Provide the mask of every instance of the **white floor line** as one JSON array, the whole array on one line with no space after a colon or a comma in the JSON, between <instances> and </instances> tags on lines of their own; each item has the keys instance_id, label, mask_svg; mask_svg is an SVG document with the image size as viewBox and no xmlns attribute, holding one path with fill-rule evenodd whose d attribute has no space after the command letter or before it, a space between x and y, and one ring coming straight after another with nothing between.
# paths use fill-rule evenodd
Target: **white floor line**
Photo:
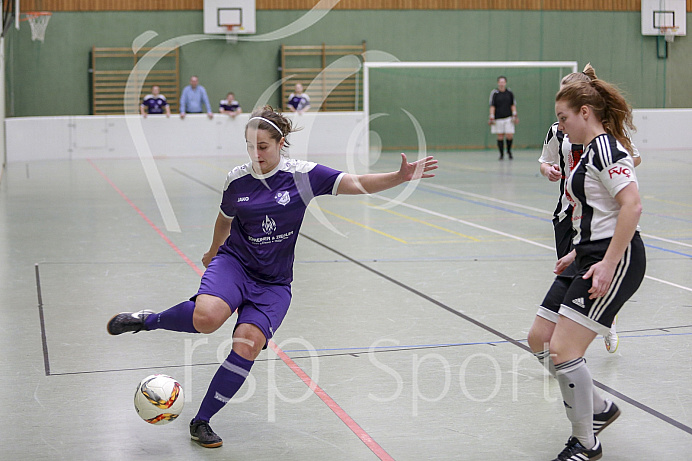
<instances>
[{"instance_id":1,"label":"white floor line","mask_svg":"<svg viewBox=\"0 0 692 461\"><path fill-rule=\"evenodd\" d=\"M398 204L402 206L456 222L489 232L507 237L552 251L554 251L554 247L511 234L463 220L428 209L420 207L403 202ZM645 278L664 284L681 289L692 292L692 288L676 284L668 281L645 275ZM390 201L389 198L376 194L371 194L371 196L386 201Z\"/></svg>"},{"instance_id":2,"label":"white floor line","mask_svg":"<svg viewBox=\"0 0 692 461\"><path fill-rule=\"evenodd\" d=\"M545 214L552 216L552 211L548 211L541 209L520 204L512 202L502 200L482 195L464 191L444 186L433 184L425 183L425 186L435 188L452 192L459 194L481 199L488 201L525 209Z\"/></svg>"},{"instance_id":3,"label":"white floor line","mask_svg":"<svg viewBox=\"0 0 692 461\"><path fill-rule=\"evenodd\" d=\"M488 201L533 211L552 216L552 211L549 211L512 202L501 200L486 196L465 191L444 186L426 183L424 186L443 190ZM690 248L692 248L692 244L682 242L652 235L651 234L639 233L644 237L661 241Z\"/></svg>"},{"instance_id":4,"label":"white floor line","mask_svg":"<svg viewBox=\"0 0 692 461\"><path fill-rule=\"evenodd\" d=\"M687 247L692 248L692 244L689 244L677 241L664 238L655 236L654 235L642 233L640 231L640 235L647 238L663 241L668 243L675 244Z\"/></svg>"},{"instance_id":5,"label":"white floor line","mask_svg":"<svg viewBox=\"0 0 692 461\"><path fill-rule=\"evenodd\" d=\"M645 275L645 278L661 283L681 289L692 292L692 288L680 285L660 279L654 277L648 276Z\"/></svg>"},{"instance_id":6,"label":"white floor line","mask_svg":"<svg viewBox=\"0 0 692 461\"><path fill-rule=\"evenodd\" d=\"M554 251L554 247L523 238L512 234L507 233L470 222L424 208L409 204L401 201L398 205L403 206L436 216L467 225L482 230L514 239L549 250ZM388 198L377 194L371 194L372 197L387 201L392 201Z\"/></svg>"}]
</instances>

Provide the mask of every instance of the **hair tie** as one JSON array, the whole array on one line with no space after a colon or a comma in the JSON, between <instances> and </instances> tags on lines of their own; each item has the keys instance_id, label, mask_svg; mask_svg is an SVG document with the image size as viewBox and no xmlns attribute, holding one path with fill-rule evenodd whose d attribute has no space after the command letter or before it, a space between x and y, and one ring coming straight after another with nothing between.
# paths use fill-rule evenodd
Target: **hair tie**
<instances>
[{"instance_id":1,"label":"hair tie","mask_svg":"<svg viewBox=\"0 0 692 461\"><path fill-rule=\"evenodd\" d=\"M277 125L270 120L263 117L256 116L249 119L248 124L252 121L255 120L260 120L266 122L272 126L279 132L281 137L284 137L284 135Z\"/></svg>"}]
</instances>

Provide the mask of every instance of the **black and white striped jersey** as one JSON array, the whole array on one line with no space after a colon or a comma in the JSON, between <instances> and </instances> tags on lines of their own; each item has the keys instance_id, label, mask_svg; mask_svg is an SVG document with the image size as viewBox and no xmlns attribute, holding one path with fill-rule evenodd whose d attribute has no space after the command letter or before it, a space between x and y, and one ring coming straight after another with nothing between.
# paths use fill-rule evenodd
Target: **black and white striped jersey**
<instances>
[{"instance_id":1,"label":"black and white striped jersey","mask_svg":"<svg viewBox=\"0 0 692 461\"><path fill-rule=\"evenodd\" d=\"M634 170L634 164L632 158L621 144L611 135L601 134L590 142L576 167L571 173L567 181L566 193L573 206L573 226L576 232L573 242L575 246L581 243L611 238L614 232L620 208L614 197L631 182L638 184Z\"/></svg>"},{"instance_id":2,"label":"black and white striped jersey","mask_svg":"<svg viewBox=\"0 0 692 461\"><path fill-rule=\"evenodd\" d=\"M558 202L553 214L557 218L562 221L568 213L571 206L571 204L565 193L565 184L570 172L578 162L583 152L583 146L580 144L572 144L564 133L558 129L558 124L556 121L549 129L544 142L541 156L538 162L559 165L562 177L559 182L559 187L560 193Z\"/></svg>"}]
</instances>

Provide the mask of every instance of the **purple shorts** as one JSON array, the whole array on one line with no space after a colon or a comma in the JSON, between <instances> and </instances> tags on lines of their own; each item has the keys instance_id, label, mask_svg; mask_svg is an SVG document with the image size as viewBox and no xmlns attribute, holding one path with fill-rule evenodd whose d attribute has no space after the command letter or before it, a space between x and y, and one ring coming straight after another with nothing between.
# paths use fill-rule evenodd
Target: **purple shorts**
<instances>
[{"instance_id":1,"label":"purple shorts","mask_svg":"<svg viewBox=\"0 0 692 461\"><path fill-rule=\"evenodd\" d=\"M198 295L202 294L214 296L224 300L230 307L233 314L237 309L238 315L236 326L243 323L253 324L262 331L267 340L271 339L283 320L288 310L292 298L290 286L266 283L252 278L246 273L241 264L234 256L220 252L211 262L202 276L200 287L197 294L190 300L194 301Z\"/></svg>"}]
</instances>

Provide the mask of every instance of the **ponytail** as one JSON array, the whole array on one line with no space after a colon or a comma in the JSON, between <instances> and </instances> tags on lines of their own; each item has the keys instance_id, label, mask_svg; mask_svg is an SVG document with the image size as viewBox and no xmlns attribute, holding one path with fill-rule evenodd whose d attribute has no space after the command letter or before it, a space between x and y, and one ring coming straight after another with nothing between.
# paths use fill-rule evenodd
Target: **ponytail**
<instances>
[{"instance_id":1,"label":"ponytail","mask_svg":"<svg viewBox=\"0 0 692 461\"><path fill-rule=\"evenodd\" d=\"M633 150L628 133L637 130L633 124L631 107L619 90L613 85L603 80L597 78L594 68L589 63L585 67L583 72L570 74L563 79L562 86L556 97L556 101L565 100L572 110L577 110L584 105L589 106L601 122L605 131L617 139L630 154Z\"/></svg>"}]
</instances>

